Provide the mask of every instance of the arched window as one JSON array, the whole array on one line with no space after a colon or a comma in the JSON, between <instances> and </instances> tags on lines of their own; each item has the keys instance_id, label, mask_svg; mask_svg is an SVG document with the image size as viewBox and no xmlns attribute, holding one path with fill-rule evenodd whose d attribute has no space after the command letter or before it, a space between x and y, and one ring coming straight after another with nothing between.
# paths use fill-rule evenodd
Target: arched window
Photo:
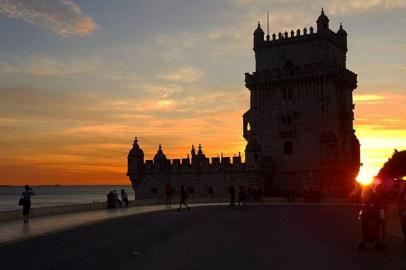
<instances>
[{"instance_id":1,"label":"arched window","mask_svg":"<svg viewBox=\"0 0 406 270\"><path fill-rule=\"evenodd\" d=\"M248 122L246 126L246 130L249 131L251 130L250 123Z\"/></svg>"},{"instance_id":2,"label":"arched window","mask_svg":"<svg viewBox=\"0 0 406 270\"><path fill-rule=\"evenodd\" d=\"M292 154L293 152L293 145L291 141L286 141L284 145L284 153L287 154Z\"/></svg>"}]
</instances>

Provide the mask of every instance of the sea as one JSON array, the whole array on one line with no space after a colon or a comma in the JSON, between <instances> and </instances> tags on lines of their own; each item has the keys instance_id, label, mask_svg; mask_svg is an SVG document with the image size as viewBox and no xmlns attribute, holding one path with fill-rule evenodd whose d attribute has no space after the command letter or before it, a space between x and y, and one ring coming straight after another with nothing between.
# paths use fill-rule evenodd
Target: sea
<instances>
[{"instance_id":1,"label":"sea","mask_svg":"<svg viewBox=\"0 0 406 270\"><path fill-rule=\"evenodd\" d=\"M33 189L36 195L32 197L32 207L34 208L50 206L56 206L77 204L99 202L105 202L108 192L115 189L119 194L121 189L125 190L131 199L133 196L133 191L131 186L123 186L119 185L115 186L64 186L56 185L54 186L32 186ZM17 186L0 186L0 211L16 210L22 208L17 204L25 187Z\"/></svg>"}]
</instances>

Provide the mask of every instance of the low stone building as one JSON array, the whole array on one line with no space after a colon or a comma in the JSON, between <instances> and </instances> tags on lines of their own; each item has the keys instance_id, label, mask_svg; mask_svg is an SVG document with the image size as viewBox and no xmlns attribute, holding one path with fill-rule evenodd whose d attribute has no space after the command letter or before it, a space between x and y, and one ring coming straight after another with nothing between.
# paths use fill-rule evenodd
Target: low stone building
<instances>
[{"instance_id":1,"label":"low stone building","mask_svg":"<svg viewBox=\"0 0 406 270\"><path fill-rule=\"evenodd\" d=\"M170 181L176 187L183 185L193 194L209 194L225 196L229 185L252 187L270 195L279 195L288 189L300 194L313 187L319 189L322 194L330 196L345 195L351 191L360 166L360 145L353 126L354 115L353 110L355 106L353 102L352 93L357 86L357 75L346 68L347 40L347 33L341 25L336 33L329 28L329 20L323 10L317 21L317 33L312 27L266 36L259 23L254 33L253 48L255 53L256 69L252 74L245 73L245 84L250 92L250 108L243 116L243 135L247 142L245 153L245 163L241 161L241 157L206 158L200 146L197 153L192 149L190 158L168 160L160 147L153 160L144 162L144 156L136 140L128 156L128 175L141 197L162 196L166 182Z\"/></svg>"},{"instance_id":2,"label":"low stone building","mask_svg":"<svg viewBox=\"0 0 406 270\"><path fill-rule=\"evenodd\" d=\"M161 144L153 159L144 161L144 154L138 143L138 139L135 138L133 146L128 156L128 175L133 185L136 190L137 198L163 198L165 195L166 185L168 181L178 194L180 186L184 186L191 197L202 198L224 198L228 196L228 189L232 184L238 192L238 186L242 186L252 191L262 191L263 181L262 174L268 172L270 168L266 171L263 165L258 162L249 166L241 161L241 156L227 157L217 157L207 158L203 152L201 144L199 145L197 152L193 145L190 154L186 158L169 160L164 153Z\"/></svg>"}]
</instances>

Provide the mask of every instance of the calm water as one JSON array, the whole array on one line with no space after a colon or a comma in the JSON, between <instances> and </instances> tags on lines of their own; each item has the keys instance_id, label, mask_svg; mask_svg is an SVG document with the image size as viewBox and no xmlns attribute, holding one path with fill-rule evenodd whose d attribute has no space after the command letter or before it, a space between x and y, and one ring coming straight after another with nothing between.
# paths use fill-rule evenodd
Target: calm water
<instances>
[{"instance_id":1,"label":"calm water","mask_svg":"<svg viewBox=\"0 0 406 270\"><path fill-rule=\"evenodd\" d=\"M106 201L106 194L111 190L115 189L118 193L122 188L125 189L130 199L134 196L131 186L121 186L116 186L36 186L31 186L36 194L32 199L32 207L38 207L62 205L86 203L98 202L102 202ZM23 191L23 187L16 187L0 186L0 211L12 210L22 208L18 205L18 201Z\"/></svg>"}]
</instances>

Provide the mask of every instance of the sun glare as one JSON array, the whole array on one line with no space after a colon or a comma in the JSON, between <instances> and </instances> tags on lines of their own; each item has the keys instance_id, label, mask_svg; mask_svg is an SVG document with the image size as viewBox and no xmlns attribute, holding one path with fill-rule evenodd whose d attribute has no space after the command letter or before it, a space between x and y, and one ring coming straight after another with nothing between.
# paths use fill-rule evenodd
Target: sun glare
<instances>
[{"instance_id":1,"label":"sun glare","mask_svg":"<svg viewBox=\"0 0 406 270\"><path fill-rule=\"evenodd\" d=\"M360 168L360 171L356 179L357 182L364 186L369 185L373 182L374 178L374 175L375 177L377 173L375 169L376 168L373 168L365 166L364 168L364 166Z\"/></svg>"}]
</instances>

